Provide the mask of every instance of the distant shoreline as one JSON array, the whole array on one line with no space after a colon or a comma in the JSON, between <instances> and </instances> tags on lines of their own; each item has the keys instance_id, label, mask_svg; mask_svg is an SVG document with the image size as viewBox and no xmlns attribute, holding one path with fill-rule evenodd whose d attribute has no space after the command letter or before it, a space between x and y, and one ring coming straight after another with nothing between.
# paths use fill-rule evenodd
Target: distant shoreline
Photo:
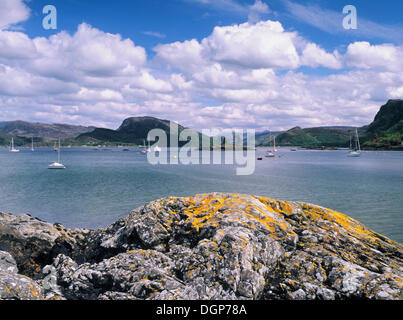
<instances>
[{"instance_id":1,"label":"distant shoreline","mask_svg":"<svg viewBox=\"0 0 403 320\"><path fill-rule=\"evenodd\" d=\"M144 146L138 145L119 145L85 146L79 146L75 145L63 146L62 144L62 148L67 149L73 148L90 149L97 149L125 148L129 148L144 149ZM306 150L329 151L350 150L345 147L314 147L292 146L278 146L278 148L285 149L290 149L295 148L299 150ZM362 151L403 151L403 146L399 146L394 148L370 148L366 147L362 148ZM229 148L228 151L234 150L239 151L243 149L244 151L249 150L254 150L251 148L247 148L246 146L242 148L238 147L234 148ZM220 150L220 148L215 149L213 148L200 148L199 151L211 151ZM35 149L40 149L53 148L53 146L48 145L44 146L35 146ZM27 145L23 146L15 146L22 149L31 149L31 145ZM270 147L268 146L255 146L256 149L260 148L262 149ZM10 148L6 144L0 147L0 148L5 149ZM221 148L222 152L226 149Z\"/></svg>"}]
</instances>

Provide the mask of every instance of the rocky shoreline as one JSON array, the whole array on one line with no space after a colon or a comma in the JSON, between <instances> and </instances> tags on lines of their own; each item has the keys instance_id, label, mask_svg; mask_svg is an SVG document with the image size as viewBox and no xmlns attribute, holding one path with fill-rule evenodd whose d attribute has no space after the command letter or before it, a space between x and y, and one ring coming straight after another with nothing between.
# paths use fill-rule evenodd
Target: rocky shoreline
<instances>
[{"instance_id":1,"label":"rocky shoreline","mask_svg":"<svg viewBox=\"0 0 403 320\"><path fill-rule=\"evenodd\" d=\"M105 229L94 230L68 229L59 224L50 224L28 215L16 216L0 212L0 299L39 300L48 299L69 300L186 299L205 299L220 300L225 299L302 300L370 299L403 300L403 246L368 229L363 225L343 214L331 210L305 203L279 201L267 198L238 194L213 193L184 198L174 197L157 200L137 209Z\"/></svg>"}]
</instances>

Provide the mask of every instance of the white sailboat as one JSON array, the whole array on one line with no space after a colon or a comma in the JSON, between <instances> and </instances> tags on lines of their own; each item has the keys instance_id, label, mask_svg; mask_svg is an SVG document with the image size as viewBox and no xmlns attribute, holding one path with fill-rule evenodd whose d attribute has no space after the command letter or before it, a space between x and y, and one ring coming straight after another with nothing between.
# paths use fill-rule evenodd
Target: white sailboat
<instances>
[{"instance_id":1,"label":"white sailboat","mask_svg":"<svg viewBox=\"0 0 403 320\"><path fill-rule=\"evenodd\" d=\"M361 150L359 138L358 134L358 130L356 128L355 146L354 150L352 147L351 138L350 136L350 152L346 155L349 157L360 157L361 155Z\"/></svg>"},{"instance_id":2,"label":"white sailboat","mask_svg":"<svg viewBox=\"0 0 403 320\"><path fill-rule=\"evenodd\" d=\"M34 145L33 138L32 136L31 145L31 151L34 152L35 150L34 149Z\"/></svg>"},{"instance_id":3,"label":"white sailboat","mask_svg":"<svg viewBox=\"0 0 403 320\"><path fill-rule=\"evenodd\" d=\"M17 153L21 151L19 150L14 148L14 140L12 137L11 142L10 149L9 151L13 153Z\"/></svg>"},{"instance_id":4,"label":"white sailboat","mask_svg":"<svg viewBox=\"0 0 403 320\"><path fill-rule=\"evenodd\" d=\"M140 148L143 148L141 151L142 154L147 154L148 150L149 149L146 149L145 139L144 141L143 139L143 146L140 146Z\"/></svg>"},{"instance_id":5,"label":"white sailboat","mask_svg":"<svg viewBox=\"0 0 403 320\"><path fill-rule=\"evenodd\" d=\"M266 152L265 157L270 158L274 158L275 156L275 143L273 139L271 133L270 135L270 141L272 144L273 150L270 150L270 149Z\"/></svg>"},{"instance_id":6,"label":"white sailboat","mask_svg":"<svg viewBox=\"0 0 403 320\"><path fill-rule=\"evenodd\" d=\"M64 165L60 163L60 137L59 139L59 146L57 151L58 153L58 158L57 162L55 162L51 163L48 167L48 169L66 169L66 165L65 167Z\"/></svg>"},{"instance_id":7,"label":"white sailboat","mask_svg":"<svg viewBox=\"0 0 403 320\"><path fill-rule=\"evenodd\" d=\"M147 153L150 153L151 152L150 143L149 141L148 144Z\"/></svg>"}]
</instances>

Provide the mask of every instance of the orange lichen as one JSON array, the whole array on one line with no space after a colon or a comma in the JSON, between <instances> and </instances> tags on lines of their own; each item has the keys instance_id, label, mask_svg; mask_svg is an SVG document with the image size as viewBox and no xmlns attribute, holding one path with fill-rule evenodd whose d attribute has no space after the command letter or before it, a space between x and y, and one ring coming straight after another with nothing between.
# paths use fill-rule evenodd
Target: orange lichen
<instances>
[{"instance_id":1,"label":"orange lichen","mask_svg":"<svg viewBox=\"0 0 403 320\"><path fill-rule=\"evenodd\" d=\"M197 231L207 225L211 226L215 228L219 227L220 215L229 215L234 214L230 221L241 224L252 229L256 229L258 223L266 227L272 233L275 238L277 231L281 230L287 234L294 234L288 224L274 211L272 207L256 198L239 194L235 194L230 197L226 197L220 194L212 194L208 195L198 195L194 197L183 198L184 203L188 205L184 213L188 216L188 220ZM289 211L290 209L282 205L283 210Z\"/></svg>"},{"instance_id":2,"label":"orange lichen","mask_svg":"<svg viewBox=\"0 0 403 320\"><path fill-rule=\"evenodd\" d=\"M276 212L286 217L295 214L300 217L301 221L303 217L312 223L320 222L320 220L329 222L332 224L328 226L324 224L319 225L321 228L327 230L340 230L344 229L359 239L366 239L371 242L376 244L381 239L389 243L393 242L387 239L373 231L368 229L361 223L346 215L336 211L318 206L304 203L293 203L285 201L276 200L265 197L256 197L262 202Z\"/></svg>"},{"instance_id":3,"label":"orange lichen","mask_svg":"<svg viewBox=\"0 0 403 320\"><path fill-rule=\"evenodd\" d=\"M380 237L387 242L391 243L393 242L381 236L375 232L366 228L363 224L346 215L339 212L333 210L312 205L308 204L300 204L307 218L314 222L320 220L331 222L331 227L328 227L321 225L321 228L328 229L339 230L343 229L347 231L352 235L361 240L365 239L372 243L379 243Z\"/></svg>"},{"instance_id":4,"label":"orange lichen","mask_svg":"<svg viewBox=\"0 0 403 320\"><path fill-rule=\"evenodd\" d=\"M188 234L195 231L199 232L205 228L215 228L217 237L224 236L224 228L220 228L220 224L233 223L234 226L242 226L249 229L269 231L270 237L276 240L287 239L297 239L294 228L311 231L314 235L318 230L321 236L320 243L326 244L322 246L316 241L311 241L307 238L297 243L298 247L307 250L315 250L318 246L329 254L335 256L334 252L328 252L326 245L345 238L341 235L348 235L350 240L354 237L361 242L364 249L383 247L388 244L395 245L394 242L368 229L361 223L339 212L305 203L282 201L269 198L238 194L211 193L181 198L174 197L158 200L150 205L155 213L164 231L169 232L177 223L181 227L185 221L193 227L185 232ZM351 261L357 258L355 251L339 253L342 258ZM247 248L249 240L241 238L240 248ZM372 261L373 252L368 250L366 256L368 261ZM388 250L383 250L384 255L394 255ZM201 242L200 245L204 246L209 242ZM179 220L177 214L181 215ZM393 264L393 268L398 267Z\"/></svg>"}]
</instances>

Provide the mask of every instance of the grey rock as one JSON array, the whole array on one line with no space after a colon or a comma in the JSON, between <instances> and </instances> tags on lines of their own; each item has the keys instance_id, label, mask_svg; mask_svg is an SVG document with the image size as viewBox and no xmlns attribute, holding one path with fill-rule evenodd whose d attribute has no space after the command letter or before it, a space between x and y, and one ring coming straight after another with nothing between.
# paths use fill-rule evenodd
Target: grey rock
<instances>
[{"instance_id":1,"label":"grey rock","mask_svg":"<svg viewBox=\"0 0 403 320\"><path fill-rule=\"evenodd\" d=\"M18 273L18 270L17 265L12 255L7 252L0 251L0 270L3 271L13 273Z\"/></svg>"},{"instance_id":2,"label":"grey rock","mask_svg":"<svg viewBox=\"0 0 403 320\"><path fill-rule=\"evenodd\" d=\"M56 252L72 253L73 248L83 243L87 230L69 230L58 224L50 224L28 215L14 216L0 212L0 250L10 253L16 261L19 271L23 274L32 277L38 276L45 265L51 264L54 256L56 256Z\"/></svg>"},{"instance_id":3,"label":"grey rock","mask_svg":"<svg viewBox=\"0 0 403 320\"><path fill-rule=\"evenodd\" d=\"M94 231L82 230L69 230L59 225L54 226L27 216L17 218L10 215L0 215L0 238L7 242L1 249L10 253L16 261L19 269L43 278L38 282L42 287L43 298L52 299L125 300L129 299L176 300L193 299L231 300L254 299L330 300L339 299L403 299L403 250L402 246L368 229L358 222L338 212L305 203L279 201L267 198L237 194L214 193L184 198L173 197L157 200L137 209L107 228ZM28 250L23 248L24 241L35 249Z\"/></svg>"},{"instance_id":4,"label":"grey rock","mask_svg":"<svg viewBox=\"0 0 403 320\"><path fill-rule=\"evenodd\" d=\"M306 294L304 290L300 289L298 289L298 290L290 294L293 300L305 300L306 298Z\"/></svg>"},{"instance_id":5,"label":"grey rock","mask_svg":"<svg viewBox=\"0 0 403 320\"><path fill-rule=\"evenodd\" d=\"M27 277L22 275L19 275L17 265L14 259L10 254L6 252L0 251L0 300L38 300L43 298L42 293L42 288L39 284Z\"/></svg>"},{"instance_id":6,"label":"grey rock","mask_svg":"<svg viewBox=\"0 0 403 320\"><path fill-rule=\"evenodd\" d=\"M42 288L39 284L27 277L13 272L9 272L0 270L0 300L39 300L43 299L43 292Z\"/></svg>"}]
</instances>

